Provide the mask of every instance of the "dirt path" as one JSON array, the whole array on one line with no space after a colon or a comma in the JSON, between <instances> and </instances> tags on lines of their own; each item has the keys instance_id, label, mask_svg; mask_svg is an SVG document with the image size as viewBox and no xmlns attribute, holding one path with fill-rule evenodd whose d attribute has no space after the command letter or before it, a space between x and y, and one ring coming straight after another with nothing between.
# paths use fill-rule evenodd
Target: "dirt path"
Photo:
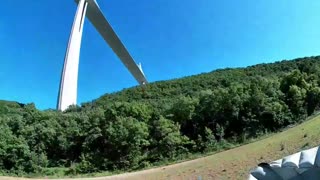
<instances>
[{"instance_id":1,"label":"dirt path","mask_svg":"<svg viewBox=\"0 0 320 180\"><path fill-rule=\"evenodd\" d=\"M125 173L117 175L108 176L104 177L82 178L72 178L52 179L49 180L53 180L100 180L121 180L130 179L134 180L149 179L149 177L153 177L152 176L157 179L158 178L153 175L156 174L162 174L165 170L173 168L178 168L181 166L189 165L192 164L196 164L197 162L202 160L206 158L207 157L204 157L197 159L183 162L181 163L170 165L162 167L153 168L145 170L135 172ZM43 180L47 178L40 179L32 178L23 178L9 177L4 176L0 177L0 180Z\"/></svg>"}]
</instances>

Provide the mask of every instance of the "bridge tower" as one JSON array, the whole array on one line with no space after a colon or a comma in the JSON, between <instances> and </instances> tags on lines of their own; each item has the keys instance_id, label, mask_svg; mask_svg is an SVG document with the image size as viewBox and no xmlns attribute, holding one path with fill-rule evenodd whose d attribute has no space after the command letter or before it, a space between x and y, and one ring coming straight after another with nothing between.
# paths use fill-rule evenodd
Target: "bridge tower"
<instances>
[{"instance_id":1,"label":"bridge tower","mask_svg":"<svg viewBox=\"0 0 320 180\"><path fill-rule=\"evenodd\" d=\"M69 39L69 40L65 56L63 68L60 83L57 106L57 109L63 111L67 109L71 105L77 104L78 71L80 54L81 42L85 17L87 17L103 38L105 41L112 49L122 62L136 79L141 86L147 83L147 81L141 67L141 64L137 65L123 44L118 37L98 6L96 0L75 0L78 5Z\"/></svg>"}]
</instances>

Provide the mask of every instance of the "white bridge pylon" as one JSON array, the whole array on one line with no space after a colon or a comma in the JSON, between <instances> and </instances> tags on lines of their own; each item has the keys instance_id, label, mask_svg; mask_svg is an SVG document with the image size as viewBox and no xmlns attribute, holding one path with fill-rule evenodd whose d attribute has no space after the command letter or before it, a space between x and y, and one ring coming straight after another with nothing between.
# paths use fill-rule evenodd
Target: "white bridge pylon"
<instances>
[{"instance_id":1,"label":"white bridge pylon","mask_svg":"<svg viewBox=\"0 0 320 180\"><path fill-rule=\"evenodd\" d=\"M77 95L78 73L79 62L81 42L82 37L83 27L85 18L86 16L100 34L131 73L141 86L147 83L147 81L141 67L141 64L137 65L123 44L118 37L98 6L96 0L75 0L78 5L77 11L74 20L67 48L62 72L58 98L57 109L63 111L71 105L75 105L77 102Z\"/></svg>"}]
</instances>

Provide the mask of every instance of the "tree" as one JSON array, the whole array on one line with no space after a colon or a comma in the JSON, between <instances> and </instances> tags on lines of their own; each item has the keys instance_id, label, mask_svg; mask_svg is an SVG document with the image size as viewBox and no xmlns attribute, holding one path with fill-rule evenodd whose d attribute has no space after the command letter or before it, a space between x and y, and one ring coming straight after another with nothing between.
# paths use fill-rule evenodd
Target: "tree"
<instances>
[{"instance_id":1,"label":"tree","mask_svg":"<svg viewBox=\"0 0 320 180\"><path fill-rule=\"evenodd\" d=\"M188 150L184 146L190 143L188 138L180 133L180 128L178 124L176 124L169 120L161 116L160 115L159 119L154 120L151 123L150 136L151 134L151 144L150 155L152 160L160 160L166 158L174 159L175 158L188 152Z\"/></svg>"},{"instance_id":2,"label":"tree","mask_svg":"<svg viewBox=\"0 0 320 180\"><path fill-rule=\"evenodd\" d=\"M320 88L314 85L311 87L310 88L307 93L307 111L308 115L312 115L315 110L319 107L320 99Z\"/></svg>"}]
</instances>

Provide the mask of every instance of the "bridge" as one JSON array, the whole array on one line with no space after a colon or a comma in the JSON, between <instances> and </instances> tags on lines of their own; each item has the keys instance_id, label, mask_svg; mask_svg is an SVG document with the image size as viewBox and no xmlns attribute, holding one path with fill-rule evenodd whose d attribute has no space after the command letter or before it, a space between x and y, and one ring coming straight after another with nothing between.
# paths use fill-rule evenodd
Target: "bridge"
<instances>
[{"instance_id":1,"label":"bridge","mask_svg":"<svg viewBox=\"0 0 320 180\"><path fill-rule=\"evenodd\" d=\"M146 78L142 70L141 64L136 64L134 60L115 32L112 27L103 14L99 6L95 0L75 0L78 6L71 31L67 48L64 61L64 64L61 77L60 84L59 92L58 96L57 109L63 111L71 105L77 104L77 96L78 72L80 53L81 42L85 17L87 17L91 23L96 29L100 34L105 41L112 49L126 67L131 73L140 85L148 83Z\"/></svg>"}]
</instances>

